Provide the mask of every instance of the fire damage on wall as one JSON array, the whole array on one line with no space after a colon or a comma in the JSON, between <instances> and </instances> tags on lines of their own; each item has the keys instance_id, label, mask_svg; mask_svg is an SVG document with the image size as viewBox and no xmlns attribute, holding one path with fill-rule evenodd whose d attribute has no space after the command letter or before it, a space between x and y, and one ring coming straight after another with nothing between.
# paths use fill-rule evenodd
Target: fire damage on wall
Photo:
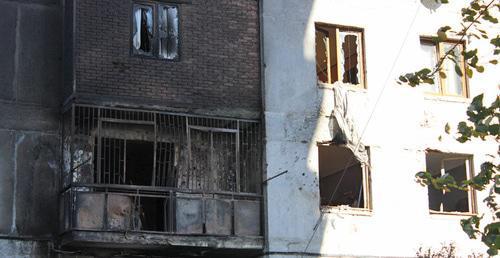
<instances>
[{"instance_id":1,"label":"fire damage on wall","mask_svg":"<svg viewBox=\"0 0 500 258\"><path fill-rule=\"evenodd\" d=\"M96 242L107 247L126 247L132 250L148 246L153 249L192 247L227 250L233 249L262 250L261 209L262 198L261 191L261 140L261 131L259 121L234 119L227 119L129 109L74 104L63 114L63 163L60 220L61 247L78 250L80 246L90 246Z\"/></svg>"}]
</instances>

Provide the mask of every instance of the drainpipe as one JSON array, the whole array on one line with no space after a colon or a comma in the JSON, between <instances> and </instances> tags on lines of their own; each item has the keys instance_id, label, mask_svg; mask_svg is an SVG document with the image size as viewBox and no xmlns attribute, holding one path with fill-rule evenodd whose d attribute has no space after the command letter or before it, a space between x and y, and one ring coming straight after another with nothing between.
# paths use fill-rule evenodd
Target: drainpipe
<instances>
[{"instance_id":1,"label":"drainpipe","mask_svg":"<svg viewBox=\"0 0 500 258\"><path fill-rule=\"evenodd\" d=\"M265 113L266 109L265 96L265 73L264 42L264 34L263 30L264 16L264 12L263 8L264 0L258 0L259 28L259 39L260 61L260 74L261 96L261 105L262 113L261 111L262 137L262 182L267 178L266 146L267 145L266 128L266 118ZM264 255L269 251L268 228L267 193L267 184L262 183L262 196L263 196L262 205L262 214L261 212L262 220L262 231L264 238Z\"/></svg>"}]
</instances>

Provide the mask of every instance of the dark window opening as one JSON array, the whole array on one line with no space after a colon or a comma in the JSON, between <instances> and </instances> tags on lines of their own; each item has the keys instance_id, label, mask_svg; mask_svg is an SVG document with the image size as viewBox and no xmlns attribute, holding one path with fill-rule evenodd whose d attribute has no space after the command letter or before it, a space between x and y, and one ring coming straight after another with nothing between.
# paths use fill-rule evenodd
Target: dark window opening
<instances>
[{"instance_id":1,"label":"dark window opening","mask_svg":"<svg viewBox=\"0 0 500 258\"><path fill-rule=\"evenodd\" d=\"M364 75L363 38L363 29L350 28L339 26L320 24L316 24L316 71L318 81L331 84L340 80L345 83L365 87L364 82L365 80Z\"/></svg>"},{"instance_id":2,"label":"dark window opening","mask_svg":"<svg viewBox=\"0 0 500 258\"><path fill-rule=\"evenodd\" d=\"M426 168L435 178L440 177L446 174L452 175L458 183L471 177L470 166L470 157L465 155L434 152L428 152L426 156ZM433 186L428 186L429 204L429 209L438 212L473 212L473 195L472 191L464 191L453 189L448 192L441 190L436 190Z\"/></svg>"},{"instance_id":3,"label":"dark window opening","mask_svg":"<svg viewBox=\"0 0 500 258\"><path fill-rule=\"evenodd\" d=\"M319 147L319 168L321 205L326 206L340 206L344 205L354 208L370 208L369 203L369 190L365 190L369 188L369 174L366 165L361 164L353 154L351 150L345 147L332 145L323 145Z\"/></svg>"},{"instance_id":4,"label":"dark window opening","mask_svg":"<svg viewBox=\"0 0 500 258\"><path fill-rule=\"evenodd\" d=\"M133 34L133 46L136 53L141 54L152 55L153 27L153 10L151 6L136 5L134 8L133 19L134 17Z\"/></svg>"},{"instance_id":5,"label":"dark window opening","mask_svg":"<svg viewBox=\"0 0 500 258\"><path fill-rule=\"evenodd\" d=\"M133 185L152 185L152 181L154 156L154 143L152 142L133 140L127 140L126 145L127 149L126 160L127 173L126 184Z\"/></svg>"},{"instance_id":6,"label":"dark window opening","mask_svg":"<svg viewBox=\"0 0 500 258\"><path fill-rule=\"evenodd\" d=\"M344 59L344 65L343 82L348 83L355 84L359 84L358 73L359 73L358 64L359 55L358 50L358 39L356 35L343 35L342 51Z\"/></svg>"},{"instance_id":7,"label":"dark window opening","mask_svg":"<svg viewBox=\"0 0 500 258\"><path fill-rule=\"evenodd\" d=\"M168 201L161 198L148 198L142 197L140 203L140 229L144 231L167 231L166 222L168 214L166 214Z\"/></svg>"}]
</instances>

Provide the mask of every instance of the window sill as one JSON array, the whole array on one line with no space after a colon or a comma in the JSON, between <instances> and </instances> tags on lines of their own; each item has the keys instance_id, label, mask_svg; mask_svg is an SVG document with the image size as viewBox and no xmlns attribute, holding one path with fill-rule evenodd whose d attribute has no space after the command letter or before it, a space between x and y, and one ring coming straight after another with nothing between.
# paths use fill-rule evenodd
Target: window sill
<instances>
[{"instance_id":1,"label":"window sill","mask_svg":"<svg viewBox=\"0 0 500 258\"><path fill-rule=\"evenodd\" d=\"M332 84L326 83L319 81L317 81L317 84L318 88L323 89L333 90L336 87L341 87L349 91L355 92L366 93L368 92L367 89L362 86L352 85L354 84L346 83L336 82Z\"/></svg>"},{"instance_id":2,"label":"window sill","mask_svg":"<svg viewBox=\"0 0 500 258\"><path fill-rule=\"evenodd\" d=\"M471 100L468 98L463 97L459 96L455 96L439 95L434 95L426 93L424 93L424 99L427 100L433 101L448 102L464 103L469 104L471 103Z\"/></svg>"},{"instance_id":3,"label":"window sill","mask_svg":"<svg viewBox=\"0 0 500 258\"><path fill-rule=\"evenodd\" d=\"M372 211L371 209L363 208L354 208L349 206L343 205L341 206L321 206L320 209L322 212L327 213L341 214L350 215L367 216L371 216L373 212Z\"/></svg>"},{"instance_id":4,"label":"window sill","mask_svg":"<svg viewBox=\"0 0 500 258\"><path fill-rule=\"evenodd\" d=\"M438 217L442 218L449 217L453 217L457 218L459 217L463 218L467 218L478 214L474 213L466 212L446 212L436 211L430 210L429 213L431 216L432 217Z\"/></svg>"}]
</instances>

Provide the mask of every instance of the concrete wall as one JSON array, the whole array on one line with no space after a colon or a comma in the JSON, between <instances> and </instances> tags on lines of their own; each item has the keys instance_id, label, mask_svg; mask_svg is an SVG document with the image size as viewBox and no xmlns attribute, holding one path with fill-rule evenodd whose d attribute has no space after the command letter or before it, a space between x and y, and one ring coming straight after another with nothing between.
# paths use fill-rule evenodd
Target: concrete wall
<instances>
[{"instance_id":1,"label":"concrete wall","mask_svg":"<svg viewBox=\"0 0 500 258\"><path fill-rule=\"evenodd\" d=\"M179 15L179 45L180 57L178 61L171 61L134 55L131 54L131 41L132 5L134 1L126 0L86 0L76 1L75 30L74 38L76 91L79 99L84 101L93 100L115 104L153 106L186 112L208 113L214 115L250 118L259 118L261 109L260 79L258 0L202 0L178 1ZM73 87L70 83L64 87ZM156 1L142 1L146 3Z\"/></svg>"},{"instance_id":2,"label":"concrete wall","mask_svg":"<svg viewBox=\"0 0 500 258\"><path fill-rule=\"evenodd\" d=\"M301 253L312 256L414 256L419 247L440 247L442 243L456 242L460 256L485 251L480 242L471 240L462 232L459 222L464 216L429 215L427 189L414 182L414 174L425 169L425 150L429 148L473 155L474 171L479 171L479 165L488 158L487 153L495 154L498 146L493 142L472 141L466 144L460 144L444 133L444 126L448 121L454 129L457 122L465 119L465 111L471 99L426 96L422 89L396 85L396 79L400 74L420 68L424 58L420 53L419 36L434 34L439 26L459 19L459 4L431 11L420 5L420 1L412 0L371 1L367 0L271 0L263 2L265 105L267 178L284 171L289 172L267 183L267 229L269 257L301 257ZM315 62L315 22L353 26L364 28L367 89L358 89L336 83L347 90L348 110L363 144L370 146L371 160L373 211L367 214L355 216L352 212L333 211L324 214L314 235L313 230L320 216L317 142L332 140L329 124L334 105L333 85L319 84L316 79ZM487 102L491 103L496 93L498 68L487 66L487 72L469 79L472 97L484 91L489 93ZM489 211L482 202L486 194L481 192L477 197L479 214Z\"/></svg>"},{"instance_id":3,"label":"concrete wall","mask_svg":"<svg viewBox=\"0 0 500 258\"><path fill-rule=\"evenodd\" d=\"M61 81L61 51L62 21L59 0L27 0L10 1L0 0L0 44L3 48L0 52L0 256L13 257L26 257L31 256L47 257L47 240L57 230L57 199L60 145L59 128L59 112ZM38 239L45 239L39 243Z\"/></svg>"}]
</instances>

